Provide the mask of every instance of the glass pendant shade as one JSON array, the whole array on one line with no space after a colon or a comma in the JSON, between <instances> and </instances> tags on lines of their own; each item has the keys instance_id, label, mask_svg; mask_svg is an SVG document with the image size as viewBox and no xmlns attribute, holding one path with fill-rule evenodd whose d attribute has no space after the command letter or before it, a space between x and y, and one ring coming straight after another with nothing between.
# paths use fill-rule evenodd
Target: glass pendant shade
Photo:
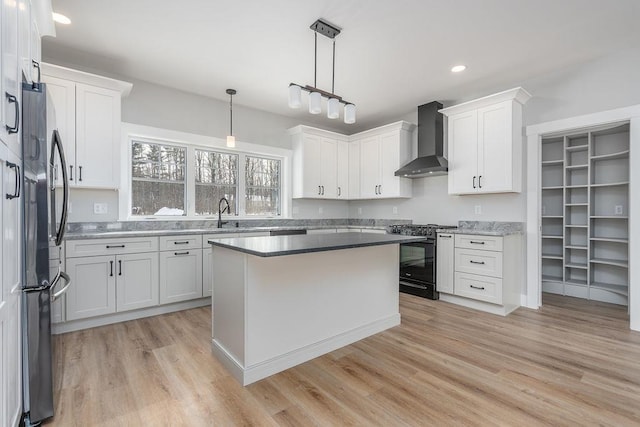
<instances>
[{"instance_id":1,"label":"glass pendant shade","mask_svg":"<svg viewBox=\"0 0 640 427\"><path fill-rule=\"evenodd\" d=\"M352 124L355 123L356 119L356 106L353 104L346 104L344 108L344 123L348 124Z\"/></svg>"},{"instance_id":2,"label":"glass pendant shade","mask_svg":"<svg viewBox=\"0 0 640 427\"><path fill-rule=\"evenodd\" d=\"M336 98L331 98L328 100L327 107L327 117L330 119L337 119L339 116L339 109L340 103L338 99Z\"/></svg>"},{"instance_id":3,"label":"glass pendant shade","mask_svg":"<svg viewBox=\"0 0 640 427\"><path fill-rule=\"evenodd\" d=\"M226 141L226 146L230 148L234 148L236 146L235 141L235 137L231 135L228 135Z\"/></svg>"},{"instance_id":4,"label":"glass pendant shade","mask_svg":"<svg viewBox=\"0 0 640 427\"><path fill-rule=\"evenodd\" d=\"M321 113L321 101L322 97L320 92L311 92L309 95L309 113L313 114L317 114Z\"/></svg>"},{"instance_id":5,"label":"glass pendant shade","mask_svg":"<svg viewBox=\"0 0 640 427\"><path fill-rule=\"evenodd\" d=\"M293 84L289 86L289 107L292 108L296 109L301 107L302 103L301 87L297 85Z\"/></svg>"}]
</instances>

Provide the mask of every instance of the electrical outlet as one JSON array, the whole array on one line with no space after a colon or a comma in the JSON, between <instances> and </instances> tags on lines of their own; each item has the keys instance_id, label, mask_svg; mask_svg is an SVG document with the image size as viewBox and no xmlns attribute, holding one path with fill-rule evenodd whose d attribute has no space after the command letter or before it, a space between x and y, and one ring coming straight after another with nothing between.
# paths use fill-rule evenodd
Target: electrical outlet
<instances>
[{"instance_id":1,"label":"electrical outlet","mask_svg":"<svg viewBox=\"0 0 640 427\"><path fill-rule=\"evenodd\" d=\"M322 215L323 213L323 208L321 205L318 209L318 213Z\"/></svg>"},{"instance_id":2,"label":"electrical outlet","mask_svg":"<svg viewBox=\"0 0 640 427\"><path fill-rule=\"evenodd\" d=\"M106 214L108 211L108 207L106 203L94 203L94 214Z\"/></svg>"},{"instance_id":3,"label":"electrical outlet","mask_svg":"<svg viewBox=\"0 0 640 427\"><path fill-rule=\"evenodd\" d=\"M361 215L362 213L362 209L360 206L358 209L358 214Z\"/></svg>"},{"instance_id":4,"label":"electrical outlet","mask_svg":"<svg viewBox=\"0 0 640 427\"><path fill-rule=\"evenodd\" d=\"M618 215L622 215L623 213L623 206L621 205L615 205L615 214Z\"/></svg>"},{"instance_id":5,"label":"electrical outlet","mask_svg":"<svg viewBox=\"0 0 640 427\"><path fill-rule=\"evenodd\" d=\"M482 212L481 205L475 205L475 214L479 215L483 213Z\"/></svg>"},{"instance_id":6,"label":"electrical outlet","mask_svg":"<svg viewBox=\"0 0 640 427\"><path fill-rule=\"evenodd\" d=\"M393 206L392 211L393 214L398 214L398 208L395 206Z\"/></svg>"}]
</instances>

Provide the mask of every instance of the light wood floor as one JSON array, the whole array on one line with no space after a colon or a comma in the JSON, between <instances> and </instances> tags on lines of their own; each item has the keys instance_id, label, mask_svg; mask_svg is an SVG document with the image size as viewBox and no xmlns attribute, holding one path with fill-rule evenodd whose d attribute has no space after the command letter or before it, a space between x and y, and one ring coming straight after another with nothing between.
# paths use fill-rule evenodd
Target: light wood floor
<instances>
[{"instance_id":1,"label":"light wood floor","mask_svg":"<svg viewBox=\"0 0 640 427\"><path fill-rule=\"evenodd\" d=\"M256 425L377 425L390 426L413 425L499 425L522 426L549 425L640 425L640 333L629 332L626 308L545 294L543 309L536 311L519 309L506 318L401 294L402 325L243 388L236 383L210 353L210 309L202 308L56 336L55 368L59 374L55 385L57 396L56 417L49 425L71 426Z\"/></svg>"}]
</instances>

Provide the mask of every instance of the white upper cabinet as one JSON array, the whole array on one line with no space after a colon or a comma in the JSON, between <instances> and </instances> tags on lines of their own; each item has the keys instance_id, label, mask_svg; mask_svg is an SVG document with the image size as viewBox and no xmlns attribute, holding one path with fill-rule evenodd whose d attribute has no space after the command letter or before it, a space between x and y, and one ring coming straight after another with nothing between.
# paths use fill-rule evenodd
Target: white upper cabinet
<instances>
[{"instance_id":1,"label":"white upper cabinet","mask_svg":"<svg viewBox=\"0 0 640 427\"><path fill-rule=\"evenodd\" d=\"M42 64L42 79L47 85L47 94L55 110L55 120L48 121L49 133L56 127L62 139L67 160L68 174L71 186L85 188L110 188L117 189L119 185L121 103L121 97L128 95L132 87L130 83L115 80L48 64Z\"/></svg>"},{"instance_id":2,"label":"white upper cabinet","mask_svg":"<svg viewBox=\"0 0 640 427\"><path fill-rule=\"evenodd\" d=\"M0 96L2 100L0 111L1 120L0 127L0 138L7 147L16 154L21 155L20 148L19 130L21 91L20 82L19 48L18 41L19 37L18 24L18 1L1 0L0 5L1 24L0 29L1 46L0 73Z\"/></svg>"},{"instance_id":3,"label":"white upper cabinet","mask_svg":"<svg viewBox=\"0 0 640 427\"><path fill-rule=\"evenodd\" d=\"M520 192L522 184L522 106L532 96L521 87L510 90L440 110L448 119L448 132L449 194L467 194L513 192Z\"/></svg>"},{"instance_id":4,"label":"white upper cabinet","mask_svg":"<svg viewBox=\"0 0 640 427\"><path fill-rule=\"evenodd\" d=\"M337 194L337 199L350 199L349 178L349 143L345 141L337 141Z\"/></svg>"},{"instance_id":5,"label":"white upper cabinet","mask_svg":"<svg viewBox=\"0 0 640 427\"><path fill-rule=\"evenodd\" d=\"M346 143L346 137L338 134L304 126L299 126L289 130L293 143L293 198L323 198L327 199L346 198L342 194L347 191L348 183L345 187L338 189L338 162L339 144ZM340 148L340 153L344 154L345 150ZM348 157L348 149L346 152Z\"/></svg>"},{"instance_id":6,"label":"white upper cabinet","mask_svg":"<svg viewBox=\"0 0 640 427\"><path fill-rule=\"evenodd\" d=\"M352 200L361 198L360 181L360 143L357 141L348 142L348 198Z\"/></svg>"},{"instance_id":7,"label":"white upper cabinet","mask_svg":"<svg viewBox=\"0 0 640 427\"><path fill-rule=\"evenodd\" d=\"M360 170L359 198L363 199L386 198L404 198L411 197L411 180L407 178L395 177L395 171L411 160L411 133L416 126L407 122L398 122L350 136L351 139L359 144L360 158L359 166Z\"/></svg>"}]
</instances>

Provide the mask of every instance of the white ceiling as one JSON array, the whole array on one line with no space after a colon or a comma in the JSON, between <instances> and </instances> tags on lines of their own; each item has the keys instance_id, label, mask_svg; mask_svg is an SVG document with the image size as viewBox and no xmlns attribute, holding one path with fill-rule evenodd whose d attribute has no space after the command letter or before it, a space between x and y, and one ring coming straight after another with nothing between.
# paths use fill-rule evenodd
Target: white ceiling
<instances>
[{"instance_id":1,"label":"white ceiling","mask_svg":"<svg viewBox=\"0 0 640 427\"><path fill-rule=\"evenodd\" d=\"M228 101L225 88L238 89L234 103L306 120L311 119L306 111L292 110L287 107L287 87L290 82L313 85L313 31L308 28L320 16L344 30L336 39L336 71L335 92L358 106L358 121L354 126L327 120L325 106L322 116L313 118L316 123L342 129L348 133L383 123L409 113L418 105L435 100L444 102L489 94L486 90L507 89L529 78L626 48L637 46L640 36L640 0L324 0L172 0L53 0L53 10L66 14L74 22L69 26L56 25L57 38L45 40L44 51L88 52L109 62L111 72ZM331 91L331 41L319 35L318 42L318 87ZM463 63L469 68L461 74L450 73L450 67Z\"/></svg>"}]
</instances>

